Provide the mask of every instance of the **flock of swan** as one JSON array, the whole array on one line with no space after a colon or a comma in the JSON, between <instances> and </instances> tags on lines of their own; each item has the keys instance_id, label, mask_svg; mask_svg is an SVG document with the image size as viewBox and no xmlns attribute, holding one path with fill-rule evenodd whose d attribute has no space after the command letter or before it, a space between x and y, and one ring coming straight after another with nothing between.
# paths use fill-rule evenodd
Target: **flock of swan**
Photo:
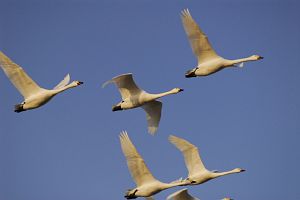
<instances>
[{"instance_id":1,"label":"flock of swan","mask_svg":"<svg viewBox=\"0 0 300 200\"><path fill-rule=\"evenodd\" d=\"M238 168L225 172L211 171L206 168L202 161L198 151L198 148L186 140L172 135L169 136L169 141L182 153L188 173L187 178L183 179L182 178L168 183L161 182L155 178L147 167L143 159L131 141L126 131L122 131L119 136L122 150L126 159L129 170L136 184L136 188L127 191L124 197L128 199L133 199L139 197L144 197L149 200L154 199L153 196L163 190L178 186L185 186L202 184L212 179L231 174L238 173L245 171L244 169ZM184 74L186 78L201 76L207 76L228 67L243 67L244 62L260 60L264 57L256 55L234 60L225 59L218 55L212 47L207 37L192 17L188 9L184 9L181 14L181 17L184 28L193 51L198 60L198 65ZM80 81L74 81L70 83L70 76L68 73L63 80L52 89L45 89L41 87L27 75L25 71L2 52L0 50L0 66L13 85L14 85L24 98L24 101L19 104L15 105L15 112L20 112L37 108L49 102L53 97L62 92L71 88L74 88L84 83ZM164 96L180 93L184 90L180 88L175 88L169 91L157 94L151 94L139 88L135 82L131 73L117 76L104 83L103 87L109 83L114 83L118 88L122 98L122 101L112 107L112 111L131 109L139 107L143 108L146 113L148 128L148 132L154 136L158 128L161 116L162 104L158 99ZM197 200L198 198L192 197L185 188L174 193L168 196L166 200ZM225 198L222 200L228 200L231 198Z\"/></svg>"}]
</instances>

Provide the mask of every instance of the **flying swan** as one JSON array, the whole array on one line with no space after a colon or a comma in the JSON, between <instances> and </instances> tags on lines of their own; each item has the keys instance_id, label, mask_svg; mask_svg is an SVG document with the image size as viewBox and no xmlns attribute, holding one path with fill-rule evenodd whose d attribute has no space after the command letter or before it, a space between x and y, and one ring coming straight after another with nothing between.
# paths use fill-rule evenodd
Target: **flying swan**
<instances>
[{"instance_id":1,"label":"flying swan","mask_svg":"<svg viewBox=\"0 0 300 200\"><path fill-rule=\"evenodd\" d=\"M212 47L207 37L194 20L191 15L188 9L182 11L181 16L182 22L186 33L193 51L198 60L198 66L195 68L186 72L185 77L188 78L200 76L206 76L212 74L221 70L227 67L243 67L243 62L254 61L262 59L264 58L258 55L253 55L249 57L240 59L232 60L225 59L218 55Z\"/></svg>"},{"instance_id":2,"label":"flying swan","mask_svg":"<svg viewBox=\"0 0 300 200\"><path fill-rule=\"evenodd\" d=\"M133 199L139 197L147 197L148 200L153 199L152 196L158 193L163 190L184 184L181 180L174 181L170 183L164 183L157 180L153 176L147 167L143 159L137 151L135 147L131 141L126 131L122 131L119 136L122 150L126 158L128 167L131 174L137 186L136 188L130 189L126 192L124 197L128 199Z\"/></svg>"},{"instance_id":3,"label":"flying swan","mask_svg":"<svg viewBox=\"0 0 300 200\"><path fill-rule=\"evenodd\" d=\"M105 87L109 83L113 83L117 86L122 97L122 101L116 105L112 106L112 111L124 110L138 107L142 107L145 110L148 124L148 132L154 135L157 130L161 116L162 102L155 100L167 95L176 94L184 90L183 89L175 88L169 91L163 93L155 94L150 94L139 88L134 81L131 73L126 73L128 74L123 74L113 78L113 79L108 81L104 83L102 87Z\"/></svg>"},{"instance_id":4,"label":"flying swan","mask_svg":"<svg viewBox=\"0 0 300 200\"><path fill-rule=\"evenodd\" d=\"M188 189L185 188L185 189L180 190L173 193L167 197L167 200L201 200L197 198L192 196L188 193ZM224 198L221 200L233 200L229 198L228 198Z\"/></svg>"},{"instance_id":5,"label":"flying swan","mask_svg":"<svg viewBox=\"0 0 300 200\"><path fill-rule=\"evenodd\" d=\"M73 81L72 83L68 84L70 80L70 76L68 73L65 77L60 83L51 90L46 89L42 88L35 83L26 73L23 69L7 57L4 53L0 51L0 67L2 68L6 75L12 83L22 95L24 97L24 101L22 103L15 105L15 112L20 112L28 110L37 108L45 104L52 98L57 94L62 92L66 90L77 86L83 84L83 82L77 81Z\"/></svg>"},{"instance_id":6,"label":"flying swan","mask_svg":"<svg viewBox=\"0 0 300 200\"><path fill-rule=\"evenodd\" d=\"M184 157L185 163L188 170L188 177L182 182L186 182L186 185L194 185L201 184L215 178L226 175L236 173L244 172L245 170L240 168L236 168L232 170L224 172L212 171L207 170L204 165L200 157L197 147L185 140L175 136L171 135L169 137L169 141L179 149L182 153Z\"/></svg>"}]
</instances>

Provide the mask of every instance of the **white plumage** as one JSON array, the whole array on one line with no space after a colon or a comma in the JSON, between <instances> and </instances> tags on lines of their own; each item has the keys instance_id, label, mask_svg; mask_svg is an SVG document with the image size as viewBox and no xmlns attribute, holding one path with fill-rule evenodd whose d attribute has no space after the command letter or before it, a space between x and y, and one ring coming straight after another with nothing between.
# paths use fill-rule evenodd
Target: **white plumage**
<instances>
[{"instance_id":1,"label":"white plumage","mask_svg":"<svg viewBox=\"0 0 300 200\"><path fill-rule=\"evenodd\" d=\"M257 55L250 56L246 58L231 60L225 59L218 55L213 48L210 43L206 34L202 31L198 25L194 20L191 15L188 9L182 10L181 16L182 22L186 33L194 54L197 57L198 63L197 67L191 70L187 71L185 75L187 78L199 76L206 76L212 74L221 70L227 67L241 67L244 65L241 63L245 62L258 60L264 58Z\"/></svg>"},{"instance_id":2,"label":"white plumage","mask_svg":"<svg viewBox=\"0 0 300 200\"><path fill-rule=\"evenodd\" d=\"M4 53L0 51L0 66L3 70L13 85L14 85L24 98L24 101L20 104L15 105L15 112L20 112L40 107L46 103L57 94L62 92L66 90L77 86L83 83L79 81L73 81L72 83L68 84L70 80L70 76L68 73L66 76L54 89L50 90L42 88L26 74L22 67L21 67L9 59Z\"/></svg>"},{"instance_id":3,"label":"white plumage","mask_svg":"<svg viewBox=\"0 0 300 200\"><path fill-rule=\"evenodd\" d=\"M159 123L161 116L162 104L163 103L155 99L157 99L167 95L176 94L184 90L183 89L175 88L169 91L163 93L155 94L151 94L146 92L138 87L134 81L131 73L127 73L129 74L124 74L117 76L103 84L103 87L109 83L113 83L117 86L122 97L122 101L113 107L112 110L113 111L130 109L138 107L142 107L145 110L148 124L148 132L152 134L156 133Z\"/></svg>"},{"instance_id":4,"label":"white plumage","mask_svg":"<svg viewBox=\"0 0 300 200\"><path fill-rule=\"evenodd\" d=\"M202 161L198 151L198 148L192 144L185 140L175 136L171 135L169 137L169 141L174 145L181 151L184 157L186 168L187 166L188 172L188 177L183 181L188 185L194 185L201 184L215 178L226 175L235 173L239 173L245 171L244 169L238 168L225 172L210 171L206 169Z\"/></svg>"},{"instance_id":5,"label":"white plumage","mask_svg":"<svg viewBox=\"0 0 300 200\"><path fill-rule=\"evenodd\" d=\"M122 131L120 135L120 141L122 150L126 158L128 167L131 174L137 186L136 188L128 190L125 195L126 199L130 199L138 197L148 197L152 198L151 196L163 190L173 187L178 186L184 184L181 180L170 182L172 183L163 183L154 178L145 163L143 159L137 151L135 147L131 141L126 131Z\"/></svg>"}]
</instances>

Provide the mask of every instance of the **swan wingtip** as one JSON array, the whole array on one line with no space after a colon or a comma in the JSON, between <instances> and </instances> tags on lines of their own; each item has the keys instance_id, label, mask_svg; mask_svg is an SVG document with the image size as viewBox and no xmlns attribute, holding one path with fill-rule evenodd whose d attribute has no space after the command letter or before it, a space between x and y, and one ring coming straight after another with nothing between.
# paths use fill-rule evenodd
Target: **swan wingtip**
<instances>
[{"instance_id":1,"label":"swan wingtip","mask_svg":"<svg viewBox=\"0 0 300 200\"><path fill-rule=\"evenodd\" d=\"M177 137L171 134L170 136L169 134L168 140L171 141L175 141L173 140L177 138Z\"/></svg>"},{"instance_id":2,"label":"swan wingtip","mask_svg":"<svg viewBox=\"0 0 300 200\"><path fill-rule=\"evenodd\" d=\"M109 84L113 82L113 80L109 80L105 82L101 85L101 88L104 88Z\"/></svg>"}]
</instances>

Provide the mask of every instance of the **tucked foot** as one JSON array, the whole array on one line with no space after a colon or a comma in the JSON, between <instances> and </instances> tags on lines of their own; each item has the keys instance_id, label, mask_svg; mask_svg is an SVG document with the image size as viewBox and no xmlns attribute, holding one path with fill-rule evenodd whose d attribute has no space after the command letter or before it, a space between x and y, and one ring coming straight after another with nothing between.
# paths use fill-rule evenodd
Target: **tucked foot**
<instances>
[{"instance_id":1,"label":"tucked foot","mask_svg":"<svg viewBox=\"0 0 300 200\"><path fill-rule=\"evenodd\" d=\"M19 113L26 110L23 109L23 104L19 104L15 105L14 109L15 107L14 112L15 112Z\"/></svg>"},{"instance_id":2,"label":"tucked foot","mask_svg":"<svg viewBox=\"0 0 300 200\"><path fill-rule=\"evenodd\" d=\"M135 194L138 190L137 189L132 192L132 190L128 190L125 195L124 197L127 199L134 199L138 197L136 196L135 195Z\"/></svg>"},{"instance_id":3,"label":"tucked foot","mask_svg":"<svg viewBox=\"0 0 300 200\"><path fill-rule=\"evenodd\" d=\"M191 69L193 70L190 70L185 73L185 77L188 78L196 77L195 71L197 70L195 69Z\"/></svg>"}]
</instances>

